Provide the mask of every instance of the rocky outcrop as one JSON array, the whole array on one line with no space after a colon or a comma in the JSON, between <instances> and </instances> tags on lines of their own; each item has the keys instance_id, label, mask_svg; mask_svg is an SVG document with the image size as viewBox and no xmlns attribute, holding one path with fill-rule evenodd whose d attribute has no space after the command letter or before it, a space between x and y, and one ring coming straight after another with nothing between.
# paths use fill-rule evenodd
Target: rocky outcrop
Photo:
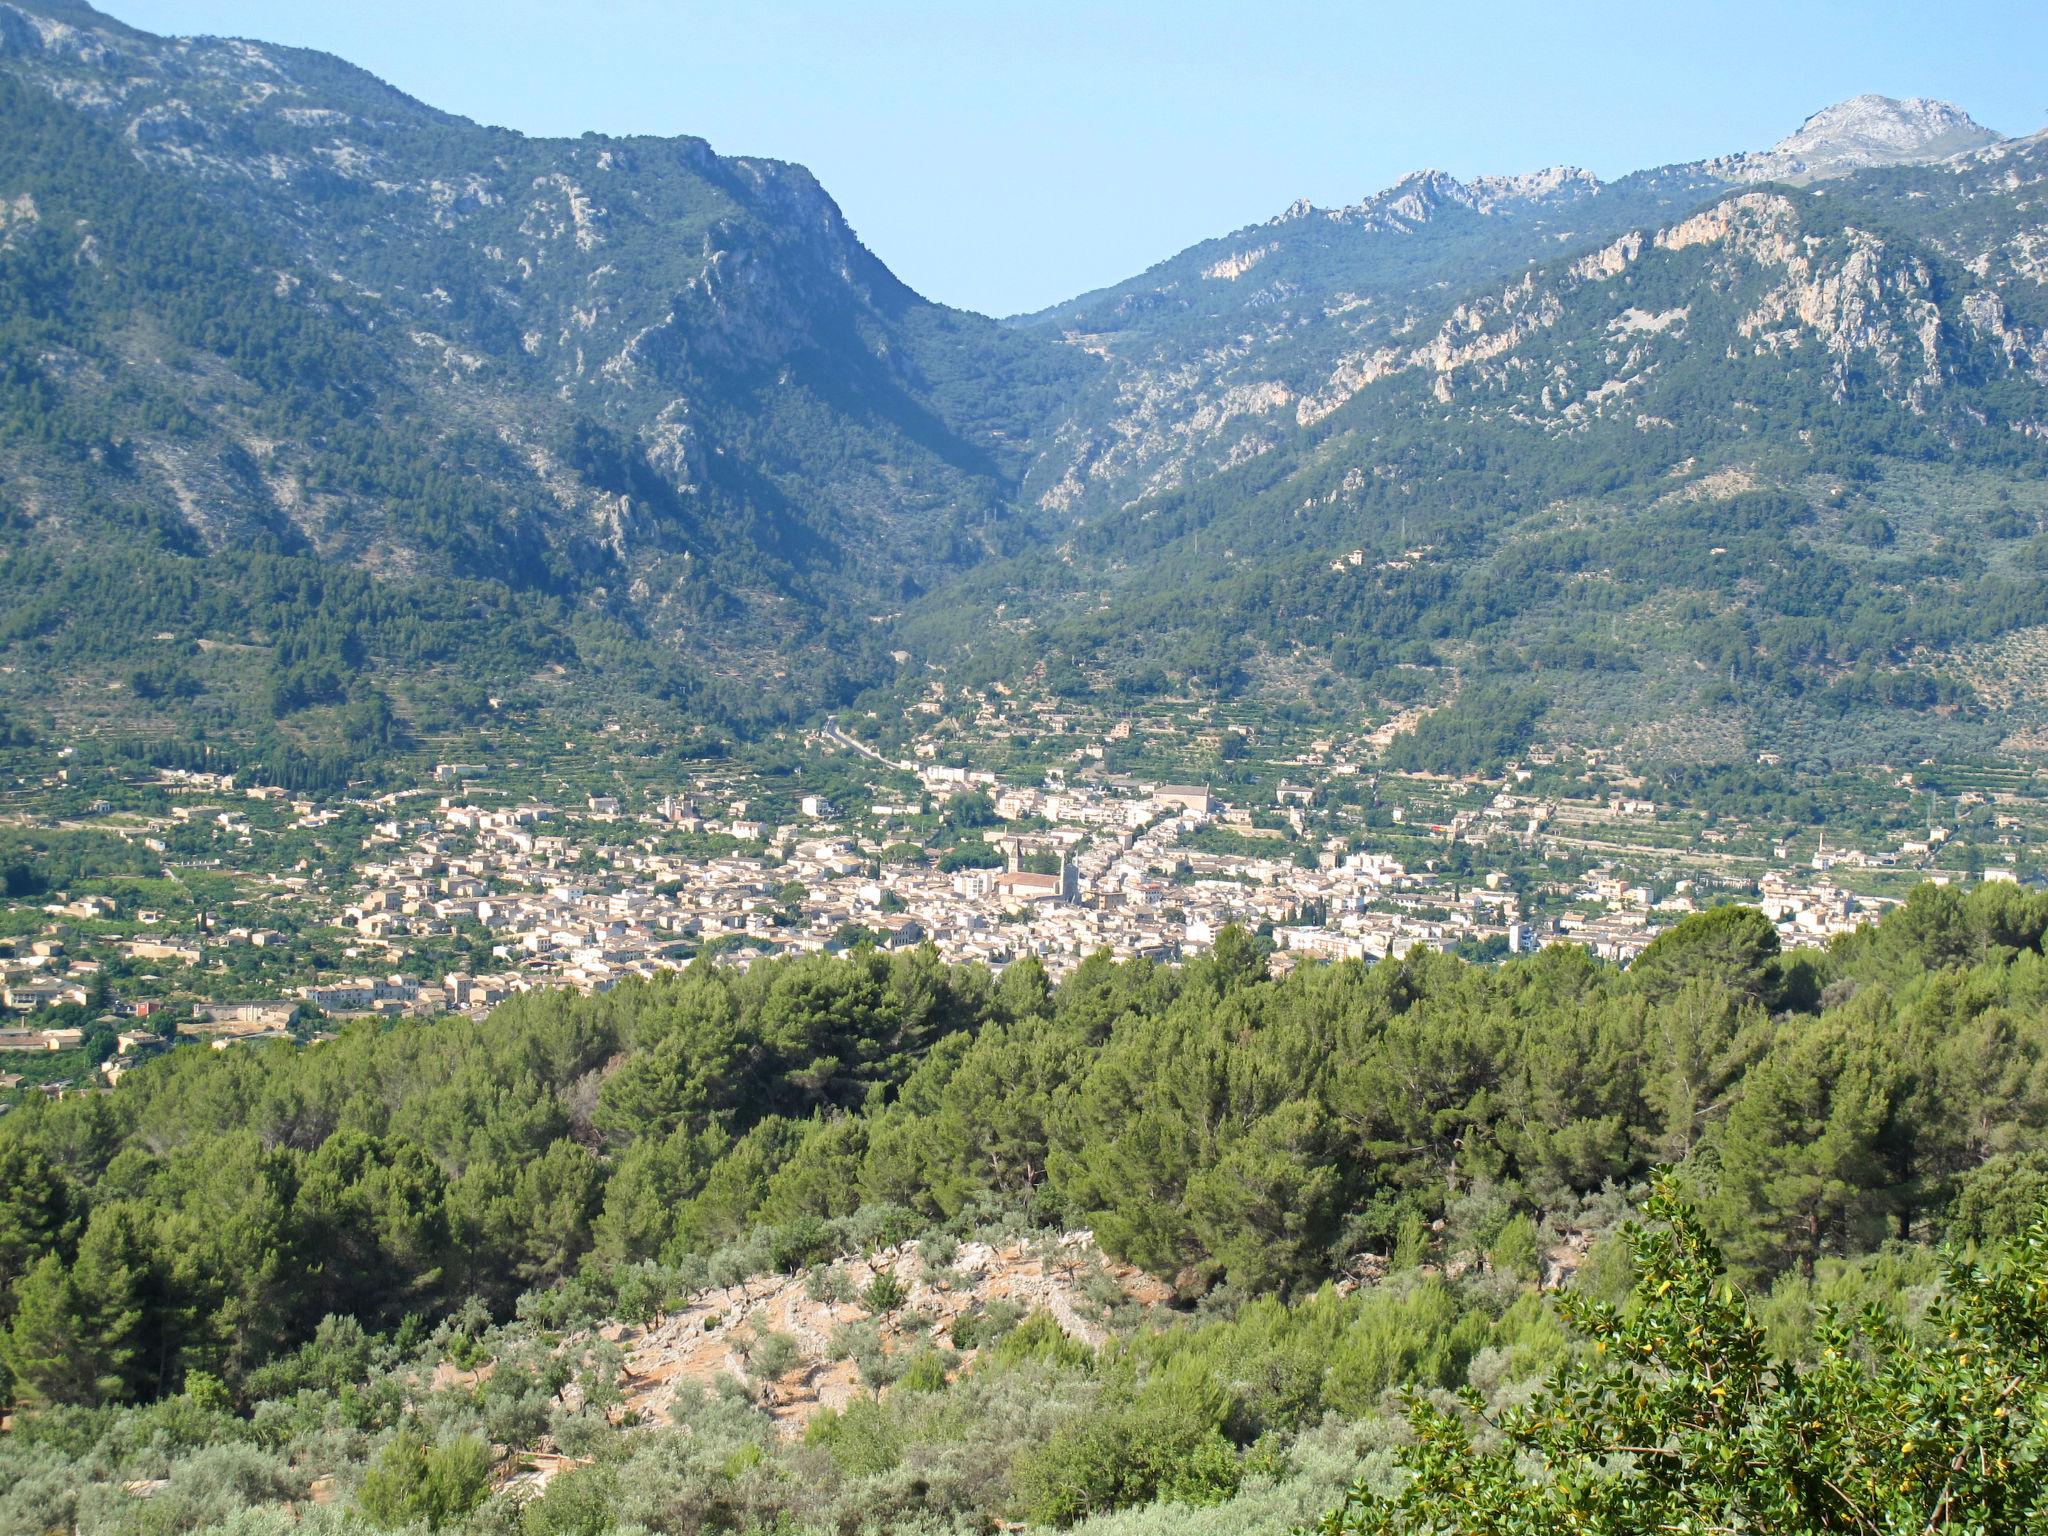
<instances>
[{"instance_id":1,"label":"rocky outcrop","mask_svg":"<svg viewBox=\"0 0 2048 1536\"><path fill-rule=\"evenodd\" d=\"M1597 195L1604 189L1600 180L1590 172L1577 167L1559 165L1528 173L1476 177L1469 184L1476 205L1483 211L1491 212L1510 205L1549 201L1567 202L1575 198Z\"/></svg>"},{"instance_id":2,"label":"rocky outcrop","mask_svg":"<svg viewBox=\"0 0 2048 1536\"><path fill-rule=\"evenodd\" d=\"M877 1355L901 1358L921 1348L950 1349L954 1324L991 1307L1007 1308L1016 1318L1044 1311L1064 1333L1094 1349L1108 1341L1099 1299L1106 1291L1127 1305L1160 1309L1173 1299L1169 1286L1102 1253L1088 1231L1032 1240L961 1244L943 1267L925 1262L915 1241L833 1266L843 1283L842 1300L825 1299L810 1274L759 1276L697 1294L675 1311L647 1325L607 1323L597 1333L624 1350L623 1408L659 1423L680 1392L700 1389L721 1381L748 1382L747 1354L763 1335L779 1333L795 1342L795 1363L782 1377L755 1384L761 1401L785 1436L796 1436L821 1409L841 1409L862 1390L859 1365L833 1352L834 1337L854 1325L871 1329ZM875 1315L850 1296L884 1273L894 1278L903 1294L902 1309ZM957 1369L972 1365L972 1348L960 1352Z\"/></svg>"},{"instance_id":3,"label":"rocky outcrop","mask_svg":"<svg viewBox=\"0 0 2048 1536\"><path fill-rule=\"evenodd\" d=\"M2011 321L2005 301L1996 292L1980 290L1966 295L1962 301L1962 313L1973 335L1995 349L2008 369L2025 374L2038 384L2048 386L2048 328L2031 332Z\"/></svg>"},{"instance_id":4,"label":"rocky outcrop","mask_svg":"<svg viewBox=\"0 0 2048 1536\"><path fill-rule=\"evenodd\" d=\"M1355 227L1403 232L1427 223L1451 208L1491 215L1503 214L1546 203L1565 204L1600 192L1603 184L1591 173L1577 167L1555 166L1531 173L1481 176L1467 182L1436 168L1407 173L1387 189L1356 204L1321 210L1302 198L1268 222L1270 228L1314 217Z\"/></svg>"},{"instance_id":5,"label":"rocky outcrop","mask_svg":"<svg viewBox=\"0 0 2048 1536\"><path fill-rule=\"evenodd\" d=\"M1201 274L1205 279L1235 281L1245 275L1260 261L1277 249L1277 244L1269 243L1262 246L1254 247L1223 258L1204 268Z\"/></svg>"},{"instance_id":6,"label":"rocky outcrop","mask_svg":"<svg viewBox=\"0 0 2048 1536\"><path fill-rule=\"evenodd\" d=\"M1673 252L1715 246L1744 265L1767 269L1779 276L1742 316L1737 331L1760 352L1800 346L1810 337L1829 355L1835 397L1845 396L1852 376L1875 375L1886 394L1917 410L1943 381L1942 314L1935 297L1934 271L1921 255L1895 252L1879 237L1853 227L1828 240L1806 233L1794 203L1778 193L1750 193L1725 200L1692 219L1656 234L1657 249Z\"/></svg>"},{"instance_id":7,"label":"rocky outcrop","mask_svg":"<svg viewBox=\"0 0 2048 1536\"><path fill-rule=\"evenodd\" d=\"M1717 172L1734 181L1811 181L1841 176L1855 170L1941 160L1998 142L2002 135L1975 122L1966 112L1950 103L1926 98L1896 99L1868 93L1836 104L1810 116L1801 127L1766 151L1733 155L1709 163Z\"/></svg>"}]
</instances>

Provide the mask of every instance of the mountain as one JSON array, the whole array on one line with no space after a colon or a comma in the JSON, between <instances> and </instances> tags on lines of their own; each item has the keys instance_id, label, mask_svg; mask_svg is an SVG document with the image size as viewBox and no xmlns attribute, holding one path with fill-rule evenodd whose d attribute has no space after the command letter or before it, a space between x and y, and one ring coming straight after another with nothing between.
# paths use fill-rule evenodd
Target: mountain
<instances>
[{"instance_id":1,"label":"mountain","mask_svg":"<svg viewBox=\"0 0 2048 1536\"><path fill-rule=\"evenodd\" d=\"M1934 162L2000 142L2001 135L1980 125L1954 104L1922 98L1900 100L1867 93L1813 113L1797 130L1764 152L1732 156L1716 164L1734 180L1820 180L1862 169Z\"/></svg>"},{"instance_id":2,"label":"mountain","mask_svg":"<svg viewBox=\"0 0 2048 1536\"><path fill-rule=\"evenodd\" d=\"M2004 140L1945 103L1860 97L1817 114L1773 147L1603 180L1571 167L1467 179L1427 170L1347 207L1293 206L1106 289L1003 323L929 302L897 280L805 170L672 138L536 139L438 112L333 57L254 42L151 37L72 0L11 0L0 15L0 713L70 737L95 734L165 759L224 754L308 784L630 714L671 739L705 726L754 731L946 670L958 682L1057 680L1065 691L1235 693L1337 719L1453 704L1435 735L1455 741L1466 714L1517 722L1510 736L1605 740L1642 759L1726 764L1765 750L1803 760L2031 751L2044 701L2024 662L2047 603L2048 347L2042 138Z\"/></svg>"},{"instance_id":3,"label":"mountain","mask_svg":"<svg viewBox=\"0 0 2048 1536\"><path fill-rule=\"evenodd\" d=\"M1741 763L1762 752L1818 767L1935 754L2031 752L2044 703L2023 658L2047 615L2048 307L2043 285L2045 140L1990 137L1952 108L1861 99L1816 119L1768 154L1657 169L1602 185L1576 172L1468 183L1428 172L1347 210L1306 209L1183 254L1128 283L1017 322L1108 358L1114 370L1057 429L1031 484L1070 528L1055 555L986 568L967 579L980 604L1005 603L1024 636L1010 654L979 648L975 675L1070 660L1098 690L1194 686L1291 701L1321 717L1469 697L1481 722L1509 695L1531 705L1504 713L1555 739L1616 744L1634 761ZM957 649L950 602L913 611L914 649ZM1795 158L1805 184L1760 180L1759 166Z\"/></svg>"},{"instance_id":4,"label":"mountain","mask_svg":"<svg viewBox=\"0 0 2048 1536\"><path fill-rule=\"evenodd\" d=\"M1484 178L1467 184L1439 171L1422 171L1355 205L1323 210L1300 200L1266 223L1191 248L1133 279L1014 323L1051 334L1115 364L1056 426L1030 488L1042 508L1065 512L1105 507L1195 480L1269 450L1289 426L1313 424L1344 398L1360 365L1441 305L1443 295L1490 283L1561 244L1605 238L1637 219L1685 206L1713 183L1701 177L1609 190L1583 171L1560 167L1533 176Z\"/></svg>"},{"instance_id":5,"label":"mountain","mask_svg":"<svg viewBox=\"0 0 2048 1536\"><path fill-rule=\"evenodd\" d=\"M1772 149L1636 173L1608 184L1573 166L1462 181L1439 170L1419 171L1355 205L1322 210L1301 199L1265 223L1193 247L1129 280L1012 322L1120 362L1058 427L1034 486L1042 505L1058 510L1100 508L1191 481L1269 449L1289 422L1309 426L1347 399L1393 341L1475 291L1567 249L1591 249L1632 229L1688 211L1718 191L1759 180L1809 181L1873 166L1918 163L2000 140L1948 103L1863 96L1817 114Z\"/></svg>"},{"instance_id":6,"label":"mountain","mask_svg":"<svg viewBox=\"0 0 2048 1536\"><path fill-rule=\"evenodd\" d=\"M8 317L8 501L67 581L106 544L110 526L178 565L164 580L214 587L237 560L314 561L292 583L338 568L417 588L435 613L467 582L487 589L463 600L518 607L545 636L525 663L587 672L622 647L706 708L801 708L887 665L870 618L1001 543L1043 393L1091 370L1089 358L919 298L863 247L831 199L800 166L716 155L699 139L534 140L439 113L328 56L236 40L152 38L75 3L0 5L6 231L0 275ZM362 614L328 626L381 631L315 651L400 655L390 624ZM276 646L291 616L253 614L240 642ZM137 636L186 627L169 611L136 614ZM787 685L796 657L811 657L821 685ZM73 655L59 624L32 637L56 656ZM607 634L564 640L573 624Z\"/></svg>"}]
</instances>

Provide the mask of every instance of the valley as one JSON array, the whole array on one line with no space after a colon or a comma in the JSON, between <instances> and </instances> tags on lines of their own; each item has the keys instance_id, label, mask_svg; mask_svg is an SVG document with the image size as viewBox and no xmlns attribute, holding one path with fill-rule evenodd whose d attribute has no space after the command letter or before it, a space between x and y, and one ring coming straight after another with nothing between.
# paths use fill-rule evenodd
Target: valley
<instances>
[{"instance_id":1,"label":"valley","mask_svg":"<svg viewBox=\"0 0 2048 1536\"><path fill-rule=\"evenodd\" d=\"M78 0L0 1L0 1536L1480 1536L2038 1531L2048 1488L2048 133L2004 134L1942 99L1848 95L1768 144L1601 176L1570 164L1417 171L1327 207L1305 198L1032 314L979 315L905 284L810 169L683 134L531 135L443 110L334 55L250 39L152 34ZM606 88L659 69L668 122L715 12L577 17L576 47L631 35ZM1130 201L1143 189L1064 75L1031 91L1090 135L1085 172ZM1186 12L1124 64L1157 87L1216 18ZM924 121L901 184L949 218L947 153ZM1015 130L974 176L1022 199ZM1477 36L1401 68L1467 72ZM459 83L507 44L462 35ZM917 78L892 55L862 112ZM716 65L753 89L767 43Z\"/></svg>"}]
</instances>

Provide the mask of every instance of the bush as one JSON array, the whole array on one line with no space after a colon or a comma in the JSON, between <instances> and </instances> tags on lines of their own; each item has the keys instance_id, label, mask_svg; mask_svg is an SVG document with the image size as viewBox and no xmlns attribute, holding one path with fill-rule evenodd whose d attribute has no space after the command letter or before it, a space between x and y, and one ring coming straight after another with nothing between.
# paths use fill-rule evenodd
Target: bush
<instances>
[{"instance_id":1,"label":"bush","mask_svg":"<svg viewBox=\"0 0 2048 1536\"><path fill-rule=\"evenodd\" d=\"M1045 1362L1069 1368L1084 1367L1093 1361L1093 1353L1087 1345L1068 1336L1049 1312L1041 1309L1032 1313L1025 1321L1007 1332L993 1350L992 1358L998 1366L1012 1367L1028 1361Z\"/></svg>"},{"instance_id":2,"label":"bush","mask_svg":"<svg viewBox=\"0 0 2048 1536\"><path fill-rule=\"evenodd\" d=\"M1064 1525L1090 1514L1163 1500L1198 1506L1222 1502L1236 1492L1243 1474L1237 1453L1218 1429L1219 1402L1203 1395L1152 1389L1135 1402L1061 1430L1041 1450L1024 1456L1017 1470L1017 1484L1026 1514L1032 1521Z\"/></svg>"},{"instance_id":3,"label":"bush","mask_svg":"<svg viewBox=\"0 0 2048 1536\"><path fill-rule=\"evenodd\" d=\"M834 1327L828 1339L828 1355L834 1362L881 1350L881 1337L873 1325L864 1323L841 1323Z\"/></svg>"},{"instance_id":4,"label":"bush","mask_svg":"<svg viewBox=\"0 0 2048 1536\"><path fill-rule=\"evenodd\" d=\"M948 1374L954 1363L945 1354L928 1344L921 1344L911 1355L900 1377L900 1385L903 1390L917 1392L943 1392L949 1384Z\"/></svg>"},{"instance_id":5,"label":"bush","mask_svg":"<svg viewBox=\"0 0 2048 1536\"><path fill-rule=\"evenodd\" d=\"M547 1431L555 1396L570 1374L566 1362L551 1359L549 1378L512 1361L500 1361L479 1390L484 1416L484 1427L491 1440L513 1446L533 1446Z\"/></svg>"},{"instance_id":6,"label":"bush","mask_svg":"<svg viewBox=\"0 0 2048 1536\"><path fill-rule=\"evenodd\" d=\"M1950 1214L1950 1237L1957 1242L1979 1245L2014 1242L2020 1238L2048 1206L2048 1152L1994 1155L1962 1178Z\"/></svg>"},{"instance_id":7,"label":"bush","mask_svg":"<svg viewBox=\"0 0 2048 1536\"><path fill-rule=\"evenodd\" d=\"M521 1522L525 1536L603 1536L612 1528L617 1492L616 1472L609 1466L599 1465L566 1472L552 1479L543 1493L524 1507Z\"/></svg>"},{"instance_id":8,"label":"bush","mask_svg":"<svg viewBox=\"0 0 2048 1536\"><path fill-rule=\"evenodd\" d=\"M1536 1224L1528 1215L1519 1215L1510 1219L1500 1230L1494 1240L1488 1256L1490 1265L1500 1273L1524 1280L1534 1280L1540 1276L1540 1248Z\"/></svg>"},{"instance_id":9,"label":"bush","mask_svg":"<svg viewBox=\"0 0 2048 1536\"><path fill-rule=\"evenodd\" d=\"M870 1315L881 1316L894 1312L903 1305L907 1297L907 1290L892 1272L884 1270L877 1273L859 1293L859 1302Z\"/></svg>"},{"instance_id":10,"label":"bush","mask_svg":"<svg viewBox=\"0 0 2048 1536\"><path fill-rule=\"evenodd\" d=\"M805 1295L815 1303L842 1304L854 1300L855 1291L850 1279L839 1265L814 1266L805 1277Z\"/></svg>"},{"instance_id":11,"label":"bush","mask_svg":"<svg viewBox=\"0 0 2048 1536\"><path fill-rule=\"evenodd\" d=\"M877 1394L886 1387L891 1385L902 1375L905 1363L903 1356L893 1355L878 1347L873 1350L864 1352L855 1357L862 1383L872 1392Z\"/></svg>"},{"instance_id":12,"label":"bush","mask_svg":"<svg viewBox=\"0 0 2048 1536\"><path fill-rule=\"evenodd\" d=\"M839 1470L850 1476L866 1477L884 1474L899 1465L902 1446L901 1438L886 1409L874 1399L856 1398L842 1410L823 1410L810 1421L804 1437L805 1444L824 1447Z\"/></svg>"},{"instance_id":13,"label":"bush","mask_svg":"<svg viewBox=\"0 0 2048 1536\"><path fill-rule=\"evenodd\" d=\"M747 1363L749 1374L759 1383L772 1382L794 1370L802 1357L796 1339L785 1332L770 1332L759 1338L748 1355Z\"/></svg>"},{"instance_id":14,"label":"bush","mask_svg":"<svg viewBox=\"0 0 2048 1536\"><path fill-rule=\"evenodd\" d=\"M981 1306L975 1307L956 1316L949 1329L950 1340L956 1349L965 1350L985 1348L996 1343L1017 1327L1025 1315L1025 1309L1020 1303L1004 1298L997 1298Z\"/></svg>"},{"instance_id":15,"label":"bush","mask_svg":"<svg viewBox=\"0 0 2048 1536\"><path fill-rule=\"evenodd\" d=\"M488 1447L474 1436L462 1436L441 1445L429 1445L415 1424L408 1423L388 1442L364 1476L356 1500L369 1520L389 1530L422 1523L434 1531L451 1524L477 1507L487 1493L490 1462Z\"/></svg>"},{"instance_id":16,"label":"bush","mask_svg":"<svg viewBox=\"0 0 2048 1536\"><path fill-rule=\"evenodd\" d=\"M1698 1215L1663 1181L1644 1209L1657 1227L1627 1233L1640 1280L1625 1309L1560 1293L1569 1323L1592 1343L1527 1408L1500 1416L1501 1443L1481 1450L1469 1418L1411 1391L1408 1410L1415 1443L1402 1455L1411 1475L1392 1498L1360 1486L1319 1525L1324 1536L1410 1536L1414 1533L1575 1531L1590 1536L1631 1536L1644 1531L1766 1530L1787 1536L1932 1530L2013 1533L2038 1529L2043 1496L2040 1450L2048 1418L2048 1224L2037 1223L1996 1266L1975 1267L1951 1256L1925 1326L1915 1330L1873 1305L1853 1324L1842 1310L1824 1305L1813 1322L1809 1365L1773 1356L1759 1315L1732 1282Z\"/></svg>"},{"instance_id":17,"label":"bush","mask_svg":"<svg viewBox=\"0 0 2048 1536\"><path fill-rule=\"evenodd\" d=\"M793 1273L830 1255L834 1250L836 1235L832 1226L819 1216L807 1213L782 1226L772 1229L767 1238L768 1267L778 1273Z\"/></svg>"},{"instance_id":18,"label":"bush","mask_svg":"<svg viewBox=\"0 0 2048 1536\"><path fill-rule=\"evenodd\" d=\"M1430 1276L1410 1286L1378 1288L1365 1295L1355 1319L1345 1330L1331 1353L1326 1393L1331 1406L1359 1417L1373 1411L1386 1388L1411 1383L1448 1388L1462 1383L1467 1363L1488 1341L1488 1319L1461 1306L1455 1292L1438 1277Z\"/></svg>"}]
</instances>

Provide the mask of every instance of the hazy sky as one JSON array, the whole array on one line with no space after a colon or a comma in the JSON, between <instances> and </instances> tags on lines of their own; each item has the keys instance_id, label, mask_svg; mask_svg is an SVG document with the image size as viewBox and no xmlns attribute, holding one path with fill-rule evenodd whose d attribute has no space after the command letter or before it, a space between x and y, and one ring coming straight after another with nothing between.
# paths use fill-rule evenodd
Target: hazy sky
<instances>
[{"instance_id":1,"label":"hazy sky","mask_svg":"<svg viewBox=\"0 0 2048 1536\"><path fill-rule=\"evenodd\" d=\"M797 159L817 174L869 245L915 288L943 301L1002 314L1037 307L1128 276L1195 241L1269 216L1298 195L1324 205L1355 201L1411 169L1432 165L1463 175L1573 162L1604 175L1773 142L1822 105L1866 91L1951 98L1994 129L2025 134L2048 124L2048 4L2038 0L1761 0L1588 4L1565 0L1438 0L1432 4L1178 0L956 0L953 4L801 0L101 0L116 16L152 31L252 36L338 52L433 105L532 133L696 133L721 151Z\"/></svg>"}]
</instances>

